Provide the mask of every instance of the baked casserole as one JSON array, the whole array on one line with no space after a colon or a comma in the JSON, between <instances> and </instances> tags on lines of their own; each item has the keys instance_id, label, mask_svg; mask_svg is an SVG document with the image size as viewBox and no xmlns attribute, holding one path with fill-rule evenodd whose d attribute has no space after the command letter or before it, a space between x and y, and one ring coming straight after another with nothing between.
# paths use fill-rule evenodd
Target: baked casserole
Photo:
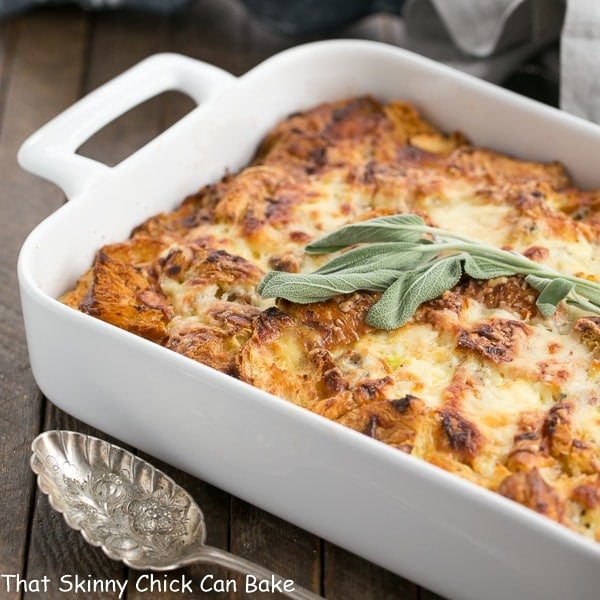
<instances>
[{"instance_id":1,"label":"baked casserole","mask_svg":"<svg viewBox=\"0 0 600 600\"><path fill-rule=\"evenodd\" d=\"M513 252L565 274L596 282L600 243L599 194L575 189L561 164L529 162L471 145L461 133L442 133L403 101L383 104L368 96L323 104L283 120L264 138L250 166L196 192L170 213L156 215L134 229L129 240L100 248L92 267L61 300L72 307L144 337L508 497L600 542L600 349L600 317L562 302L550 317L539 311L537 290L522 275L477 279L464 275L452 289L420 305L404 325L386 331L369 324L367 316L381 293L360 290L307 304L263 298L256 290L268 270L308 274L323 265L328 258L304 252L308 243L347 224L394 214L416 214L428 224Z\"/></svg>"}]
</instances>

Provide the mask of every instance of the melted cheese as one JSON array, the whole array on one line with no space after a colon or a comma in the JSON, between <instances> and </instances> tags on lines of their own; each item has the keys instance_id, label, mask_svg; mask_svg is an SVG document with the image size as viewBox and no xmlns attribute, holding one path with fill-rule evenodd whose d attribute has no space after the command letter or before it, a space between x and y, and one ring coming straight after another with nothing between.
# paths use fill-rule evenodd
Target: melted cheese
<instances>
[{"instance_id":1,"label":"melted cheese","mask_svg":"<svg viewBox=\"0 0 600 600\"><path fill-rule=\"evenodd\" d=\"M135 229L129 241L101 248L92 268L62 300L68 304L209 365L524 504L584 534L600 540L600 320L562 305L552 318L544 320L535 307L536 292L517 277L476 283L465 279L439 299L424 304L407 324L389 333L371 328L364 319L378 295L361 292L310 305L264 301L255 289L267 269L309 273L328 257L303 254L305 243L346 223L386 214L416 211L432 224L501 247L508 247L560 271L597 280L600 272L600 223L596 209L597 194L574 189L561 165L528 162L470 146L461 134L445 135L421 119L411 105L395 102L383 106L368 97L321 105L285 120L269 132L249 167L191 195L174 212L155 216Z\"/></svg>"}]
</instances>

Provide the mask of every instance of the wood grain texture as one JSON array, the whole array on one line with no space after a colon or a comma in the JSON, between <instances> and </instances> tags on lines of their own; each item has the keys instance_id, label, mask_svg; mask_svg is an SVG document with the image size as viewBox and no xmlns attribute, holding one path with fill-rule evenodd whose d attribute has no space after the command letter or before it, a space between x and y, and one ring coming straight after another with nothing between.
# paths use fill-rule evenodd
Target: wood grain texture
<instances>
[{"instance_id":1,"label":"wood grain texture","mask_svg":"<svg viewBox=\"0 0 600 600\"><path fill-rule=\"evenodd\" d=\"M247 71L251 65L249 61L247 45L244 37L244 30L246 26L246 14L240 3L235 0L202 0L191 5L189 11L174 18L172 43L175 51L218 66L235 75L239 75Z\"/></svg>"},{"instance_id":2,"label":"wood grain texture","mask_svg":"<svg viewBox=\"0 0 600 600\"><path fill-rule=\"evenodd\" d=\"M182 577L194 581L194 593L185 595L190 598L225 598L221 593L201 593L198 583L207 573L221 579L227 576L222 570L205 566L195 566L151 578L151 573L128 570L118 563L108 560L99 549L89 548L79 535L68 530L64 524L57 523L56 527L44 528L44 536L36 527L32 532L32 548L39 548L29 560L57 577L62 573L68 573L69 565L82 566L98 580L124 579L128 581L127 598L148 600L178 597L177 593L170 593L167 589ZM167 19L122 13L91 16L87 67L82 92L87 93L149 55L171 49L171 22ZM79 152L113 166L140 147L192 107L191 101L166 94L142 104L116 120L83 145ZM210 525L208 532L208 543L227 548L229 529L229 495L169 466L153 461L188 490L199 502ZM68 428L107 438L105 434L99 432L70 417L49 404L46 413L44 428ZM42 522L52 518L51 511L43 498L35 509ZM49 546L65 548L60 555L53 555ZM114 597L99 592L97 598ZM44 564L42 557L54 557ZM78 559L85 554L86 560Z\"/></svg>"},{"instance_id":3,"label":"wood grain texture","mask_svg":"<svg viewBox=\"0 0 600 600\"><path fill-rule=\"evenodd\" d=\"M31 376L19 306L15 270L17 252L27 232L65 201L60 189L25 173L16 165L16 150L28 135L74 101L152 53L174 51L215 64L239 76L275 52L317 38L287 37L271 30L249 16L238 0L197 0L184 13L166 17L120 12L86 13L73 8L38 10L0 24L0 221L3 225L0 259L0 445L0 501L7 517L0 521L0 573L18 573L32 580L48 576L54 581L49 592L0 593L2 600L63 600L67 598L114 599L115 593L98 591L72 596L59 590L60 578L66 574L94 580L128 579L127 600L176 600L183 595L156 587L152 592L135 588L142 573L129 570L88 545L78 533L70 530L41 493L37 495L28 465L30 440L41 430L53 428L70 429L108 437L64 413L42 398ZM334 600L433 600L438 598L403 579L170 466L154 461L195 497L203 509L207 523L209 544L235 552ZM176 94L164 94L125 114L84 144L79 152L110 165L118 163L192 108L191 100ZM254 594L200 591L199 582L208 574L216 580L229 580L233 575L213 566L193 566L156 578L160 581L178 581L183 575L194 582L194 593L184 597L212 600L256 600L281 598L276 594ZM343 30L331 32L330 37L353 37L393 41L398 34L397 25L381 15L371 16Z\"/></svg>"},{"instance_id":4,"label":"wood grain texture","mask_svg":"<svg viewBox=\"0 0 600 600\"><path fill-rule=\"evenodd\" d=\"M61 590L60 578L69 575L74 576L62 586L63 591L78 577L83 581L89 577L98 582L107 582L111 580L128 581L128 569L118 562L108 559L100 549L90 547L79 533L70 530L59 516L50 507L46 498L41 495L36 502L27 570L28 577L34 579L48 575L55 583L48 595L49 600L66 597ZM74 12L86 24L81 38L78 52L82 67L78 76L71 79L78 83L77 96L84 95L151 53L165 48L165 30L161 21L151 22L144 19L134 19L132 15L107 15L98 18ZM103 130L87 144L88 155L113 165L145 142L141 135L153 137L158 127L159 118L155 107L126 115L107 132ZM80 422L48 403L45 412L43 429L70 429L94 435L123 444ZM116 597L99 583L96 591L87 591L86 598L101 600Z\"/></svg>"},{"instance_id":5,"label":"wood grain texture","mask_svg":"<svg viewBox=\"0 0 600 600\"><path fill-rule=\"evenodd\" d=\"M150 55L169 50L169 21L149 15L139 15L128 13L96 15L92 21L92 29L90 38L89 63L85 78L84 91L86 93L95 89ZM100 131L81 147L79 152L111 166L115 165L156 136L160 129L161 102L150 101L133 109Z\"/></svg>"},{"instance_id":6,"label":"wood grain texture","mask_svg":"<svg viewBox=\"0 0 600 600\"><path fill-rule=\"evenodd\" d=\"M10 67L12 63L12 58L14 55L14 45L16 41L18 28L12 22L0 22L0 133L1 129L2 119L5 113L6 101L5 101Z\"/></svg>"},{"instance_id":7,"label":"wood grain texture","mask_svg":"<svg viewBox=\"0 0 600 600\"><path fill-rule=\"evenodd\" d=\"M16 153L22 141L52 116L73 102L78 96L82 62L77 50L85 35L85 25L80 18L58 12L55 16L43 15L5 21L0 32L2 39L2 125L0 137L0 160L2 244L0 264L0 469L2 474L0 486L0 500L5 518L0 521L0 573L24 575L29 525L34 488L33 477L28 464L30 443L41 425L40 395L31 375L22 322L16 280L16 260L21 243L32 228L64 201L62 193L55 187L23 173L16 163ZM72 42L68 48L59 40L66 35ZM7 592L6 598L21 598L21 593Z\"/></svg>"},{"instance_id":8,"label":"wood grain texture","mask_svg":"<svg viewBox=\"0 0 600 600\"><path fill-rule=\"evenodd\" d=\"M383 569L377 567L359 557L331 544L326 544L324 558L324 587L327 598L333 600L360 600L368 598L375 600L418 600L418 589L416 585Z\"/></svg>"},{"instance_id":9,"label":"wood grain texture","mask_svg":"<svg viewBox=\"0 0 600 600\"><path fill-rule=\"evenodd\" d=\"M234 498L232 502L231 525L231 552L249 559L262 565L284 578L291 579L297 584L317 593L321 593L321 543L318 538L251 505ZM238 577L240 593L232 597L241 600L264 600L274 597L274 593L244 592L244 579Z\"/></svg>"}]
</instances>

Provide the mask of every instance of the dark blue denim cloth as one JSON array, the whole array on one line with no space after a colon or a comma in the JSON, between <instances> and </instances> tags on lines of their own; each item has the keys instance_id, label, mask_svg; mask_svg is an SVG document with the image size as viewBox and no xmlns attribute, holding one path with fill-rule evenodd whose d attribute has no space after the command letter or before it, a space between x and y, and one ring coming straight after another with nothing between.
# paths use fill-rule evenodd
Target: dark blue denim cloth
<instances>
[{"instance_id":1,"label":"dark blue denim cloth","mask_svg":"<svg viewBox=\"0 0 600 600\"><path fill-rule=\"evenodd\" d=\"M297 0L291 1L269 0L241 0L253 14L268 25L284 33L291 34L312 34L325 32L348 24L372 13L379 12L386 12L394 14L400 14L404 0Z\"/></svg>"},{"instance_id":2,"label":"dark blue denim cloth","mask_svg":"<svg viewBox=\"0 0 600 600\"><path fill-rule=\"evenodd\" d=\"M19 13L27 9L43 5L78 5L85 9L94 10L117 8L121 7L137 10L142 10L161 13L168 13L179 9L190 2L188 0L0 0L0 18Z\"/></svg>"},{"instance_id":3,"label":"dark blue denim cloth","mask_svg":"<svg viewBox=\"0 0 600 600\"><path fill-rule=\"evenodd\" d=\"M384 11L399 15L404 0L241 0L252 14L267 25L283 33L294 35L307 35L326 32L355 21L369 14ZM86 9L124 8L162 13L177 11L190 3L190 0L0 0L0 17L14 14L27 8L41 5L77 4Z\"/></svg>"}]
</instances>

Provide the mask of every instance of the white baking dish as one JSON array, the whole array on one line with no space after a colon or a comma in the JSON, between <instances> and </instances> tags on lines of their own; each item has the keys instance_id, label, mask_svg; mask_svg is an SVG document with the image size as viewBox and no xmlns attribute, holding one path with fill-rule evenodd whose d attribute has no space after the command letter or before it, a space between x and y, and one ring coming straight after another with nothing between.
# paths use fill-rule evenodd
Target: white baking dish
<instances>
[{"instance_id":1,"label":"white baking dish","mask_svg":"<svg viewBox=\"0 0 600 600\"><path fill-rule=\"evenodd\" d=\"M72 286L102 244L127 238L133 226L159 211L171 209L188 193L246 164L266 130L289 113L329 100L368 92L383 100L401 97L417 104L427 118L446 130L462 129L475 143L532 159L564 161L580 186L600 186L597 158L600 147L599 128L391 46L361 40L312 43L277 55L238 79L208 65L175 55L158 55L147 60L91 94L36 133L21 147L21 165L61 186L71 200L34 230L23 246L19 262L19 280L32 369L38 385L53 403L71 414L128 443L173 464L449 598L464 600L598 598L600 586L600 546L506 499L145 340L62 305L55 298ZM187 92L201 104L189 116L112 169L75 154L76 148L92 133L128 108L167 88Z\"/></svg>"}]
</instances>

